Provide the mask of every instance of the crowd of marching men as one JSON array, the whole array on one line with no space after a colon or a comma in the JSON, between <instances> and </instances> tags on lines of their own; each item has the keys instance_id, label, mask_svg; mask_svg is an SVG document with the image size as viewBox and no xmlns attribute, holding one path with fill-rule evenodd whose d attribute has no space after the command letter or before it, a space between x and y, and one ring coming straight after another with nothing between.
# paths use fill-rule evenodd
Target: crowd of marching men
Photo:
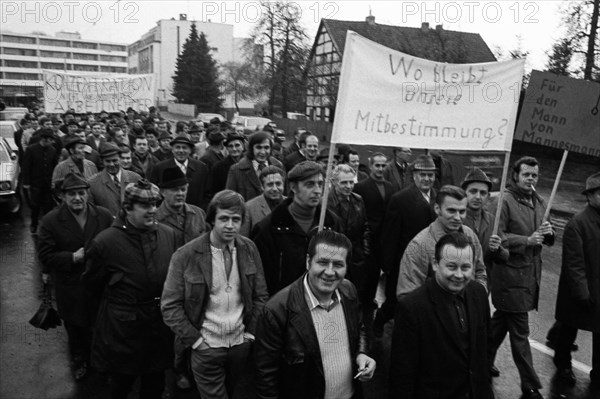
<instances>
[{"instance_id":1,"label":"crowd of marching men","mask_svg":"<svg viewBox=\"0 0 600 399\"><path fill-rule=\"evenodd\" d=\"M462 182L454 182L446 161L436 152L413 158L410 148L396 147L390 160L382 151L370 154L367 168L349 145L338 145L330 179L326 179L327 156L320 153L318 136L298 128L290 145L282 148L269 126L250 135L226 122L177 122L174 130L152 107L148 113L127 112L78 115L68 112L60 117L26 116L15 136L21 155L22 181L31 209L31 232L36 235L44 282L53 283L58 310L67 331L75 381L82 381L92 368L108 376L112 398L126 398L140 377L140 398L160 398L165 388L165 370L174 369L178 389L196 388L202 398L232 398L242 375L252 368L255 393L259 398L362 398L362 382L371 380L377 364L369 355L369 341L382 338L386 322L394 320L389 381L389 398L493 398L492 379L501 373L494 365L495 354L508 332L524 398L540 398L541 383L534 368L529 341L528 311L537 309L541 278L541 246L554 244L555 230L544 217L545 203L536 191L540 165L534 157L523 157L514 164L501 208L498 232L494 232L494 216L486 210L492 184L484 172L473 167ZM552 343L556 349L557 379L574 385L570 354L578 328L595 332L590 390L599 384L600 256L598 242L600 238L600 173L587 179L584 192L589 204L565 229L563 268ZM382 273L385 281L385 302L378 308L375 297ZM325 186L330 185L321 232L318 228ZM496 310L491 315L488 294Z\"/></svg>"}]
</instances>

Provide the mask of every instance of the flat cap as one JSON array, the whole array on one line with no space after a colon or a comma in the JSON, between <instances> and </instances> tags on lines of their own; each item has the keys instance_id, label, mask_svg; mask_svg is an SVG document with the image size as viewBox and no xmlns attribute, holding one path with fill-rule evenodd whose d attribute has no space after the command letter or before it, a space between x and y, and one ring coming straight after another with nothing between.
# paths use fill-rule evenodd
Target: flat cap
<instances>
[{"instance_id":1,"label":"flat cap","mask_svg":"<svg viewBox=\"0 0 600 399\"><path fill-rule=\"evenodd\" d=\"M55 138L53 130L50 128L41 128L40 131L39 136L42 138Z\"/></svg>"},{"instance_id":2,"label":"flat cap","mask_svg":"<svg viewBox=\"0 0 600 399\"><path fill-rule=\"evenodd\" d=\"M173 140L172 139L171 135L167 132L161 132L159 136L158 137L158 141L166 139L171 140ZM154 131L155 135L158 133L153 127L152 130ZM146 129L146 131L147 133L150 129Z\"/></svg>"},{"instance_id":3,"label":"flat cap","mask_svg":"<svg viewBox=\"0 0 600 399\"><path fill-rule=\"evenodd\" d=\"M216 127L216 128L211 126L208 130L208 132L206 136L208 141L211 142L219 142L225 140L225 134L220 131L220 128Z\"/></svg>"},{"instance_id":4,"label":"flat cap","mask_svg":"<svg viewBox=\"0 0 600 399\"><path fill-rule=\"evenodd\" d=\"M157 202L161 198L159 188L154 184L145 179L141 179L134 183L130 183L126 186L125 190L123 203L141 203L145 204Z\"/></svg>"},{"instance_id":5,"label":"flat cap","mask_svg":"<svg viewBox=\"0 0 600 399\"><path fill-rule=\"evenodd\" d=\"M67 149L77 144L81 144L85 145L87 144L85 140L82 138L78 136L70 136L66 138L64 146Z\"/></svg>"},{"instance_id":6,"label":"flat cap","mask_svg":"<svg viewBox=\"0 0 600 399\"><path fill-rule=\"evenodd\" d=\"M62 182L61 186L61 190L64 192L75 189L88 189L90 186L88 182L81 175L71 172L66 175Z\"/></svg>"},{"instance_id":7,"label":"flat cap","mask_svg":"<svg viewBox=\"0 0 600 399\"><path fill-rule=\"evenodd\" d=\"M323 170L320 164L316 162L312 161L303 161L292 168L288 174L287 178L289 182L302 181L311 177L317 174L323 174Z\"/></svg>"},{"instance_id":8,"label":"flat cap","mask_svg":"<svg viewBox=\"0 0 600 399\"><path fill-rule=\"evenodd\" d=\"M114 155L120 155L121 151L118 146L111 142L106 142L101 145L100 150L100 156L103 158L108 157Z\"/></svg>"},{"instance_id":9,"label":"flat cap","mask_svg":"<svg viewBox=\"0 0 600 399\"><path fill-rule=\"evenodd\" d=\"M488 185L488 190L491 191L492 187L492 183L491 181L484 171L477 167L473 167L467 174L461 184L461 187L464 191L470 183L475 182L479 182L484 183Z\"/></svg>"},{"instance_id":10,"label":"flat cap","mask_svg":"<svg viewBox=\"0 0 600 399\"><path fill-rule=\"evenodd\" d=\"M586 194L596 190L596 189L600 189L600 172L598 172L586 178L586 185L585 189L582 193L582 194Z\"/></svg>"}]
</instances>

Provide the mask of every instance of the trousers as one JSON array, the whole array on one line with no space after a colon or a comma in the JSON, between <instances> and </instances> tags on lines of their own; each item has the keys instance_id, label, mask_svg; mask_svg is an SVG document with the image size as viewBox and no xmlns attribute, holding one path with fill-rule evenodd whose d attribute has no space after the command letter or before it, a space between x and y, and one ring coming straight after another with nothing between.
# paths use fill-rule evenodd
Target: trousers
<instances>
[{"instance_id":1,"label":"trousers","mask_svg":"<svg viewBox=\"0 0 600 399\"><path fill-rule=\"evenodd\" d=\"M491 320L490 327L491 335L489 347L489 360L493 363L498 349L508 332L509 336L512 355L520 376L522 390L540 389L542 387L538 375L534 369L531 350L528 338L529 332L528 312L519 312L515 313L496 310Z\"/></svg>"}]
</instances>

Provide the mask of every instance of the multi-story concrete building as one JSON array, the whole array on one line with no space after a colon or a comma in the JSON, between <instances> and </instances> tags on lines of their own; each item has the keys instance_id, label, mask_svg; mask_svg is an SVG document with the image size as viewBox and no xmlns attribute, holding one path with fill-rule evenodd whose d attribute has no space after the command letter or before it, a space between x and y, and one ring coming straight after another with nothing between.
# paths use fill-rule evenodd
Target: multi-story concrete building
<instances>
[{"instance_id":1,"label":"multi-story concrete building","mask_svg":"<svg viewBox=\"0 0 600 399\"><path fill-rule=\"evenodd\" d=\"M33 34L21 34L3 31L0 38L0 97L9 105L26 104L33 100L40 100L43 96L43 70L57 70L82 74L127 74L127 45L122 43L103 42L82 39L78 32L59 32L53 37L39 33Z\"/></svg>"},{"instance_id":2,"label":"multi-story concrete building","mask_svg":"<svg viewBox=\"0 0 600 399\"><path fill-rule=\"evenodd\" d=\"M143 35L140 39L128 46L128 73L133 74L155 73L157 90L158 106L165 106L176 99L171 95L173 87L173 76L175 72L177 59L191 30L191 25L194 23L198 32L204 34L211 49L211 54L220 66L233 61L243 62L243 57L240 50L242 39L233 37L233 25L228 24L187 20L187 16L181 13L178 20L174 18L159 20L156 26ZM223 96L225 100L224 107L229 108L233 107L231 96ZM240 105L245 108L252 107L250 103Z\"/></svg>"}]
</instances>

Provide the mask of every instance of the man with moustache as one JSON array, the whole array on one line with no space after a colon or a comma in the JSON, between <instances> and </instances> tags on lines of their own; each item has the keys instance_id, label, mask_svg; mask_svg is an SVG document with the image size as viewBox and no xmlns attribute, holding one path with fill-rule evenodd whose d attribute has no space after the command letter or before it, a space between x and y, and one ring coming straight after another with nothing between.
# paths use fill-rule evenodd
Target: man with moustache
<instances>
[{"instance_id":1,"label":"man with moustache","mask_svg":"<svg viewBox=\"0 0 600 399\"><path fill-rule=\"evenodd\" d=\"M203 163L190 157L195 146L187 134L183 133L171 140L172 153L174 157L158 163L150 173L150 181L157 183L160 181L160 177L166 168L179 167L188 179L189 183L186 199L186 203L205 209L211 197L210 173L208 167Z\"/></svg>"},{"instance_id":2,"label":"man with moustache","mask_svg":"<svg viewBox=\"0 0 600 399\"><path fill-rule=\"evenodd\" d=\"M283 165L278 160L271 156L272 139L269 133L260 131L250 136L246 156L230 168L227 179L226 188L240 193L246 202L262 194L262 187L259 178L260 173L265 167L273 165L283 170Z\"/></svg>"},{"instance_id":3,"label":"man with moustache","mask_svg":"<svg viewBox=\"0 0 600 399\"><path fill-rule=\"evenodd\" d=\"M59 163L54 169L52 176L52 187L54 188L58 184L70 173L75 173L81 175L87 180L89 179L97 173L97 169L94 163L86 159L85 158L85 148L87 144L85 140L77 136L70 136L65 142L65 148L69 155L67 159Z\"/></svg>"},{"instance_id":4,"label":"man with moustache","mask_svg":"<svg viewBox=\"0 0 600 399\"><path fill-rule=\"evenodd\" d=\"M67 333L70 354L73 365L73 376L76 381L82 380L87 374L89 365L92 330L96 310L91 296L80 281L85 267L85 246L99 233L110 226L114 219L107 209L95 206L87 202L89 184L77 173L68 173L61 181L61 190L63 194L63 200L60 206L48 213L43 219L40 227L39 238L38 255L43 267L42 271L44 283L48 281L51 273L54 284L57 307Z\"/></svg>"},{"instance_id":5,"label":"man with moustache","mask_svg":"<svg viewBox=\"0 0 600 399\"><path fill-rule=\"evenodd\" d=\"M306 266L306 253L309 240L318 228L324 181L324 172L318 163L311 161L305 161L295 166L288 174L291 196L274 208L272 212L256 225L252 232L251 237L257 245L263 264L268 291L271 296L297 279L303 274ZM326 209L324 224L324 229L340 231L339 221L336 215Z\"/></svg>"},{"instance_id":6,"label":"man with moustache","mask_svg":"<svg viewBox=\"0 0 600 399\"><path fill-rule=\"evenodd\" d=\"M433 159L427 155L420 155L414 162L412 168L413 184L394 194L390 200L387 208L381 233L381 267L386 276L386 300L376 315L373 328L376 335L381 336L385 323L395 315L396 293L400 261L408 244L416 234L428 226L436 217L434 206L437 192L433 187L436 169Z\"/></svg>"},{"instance_id":7,"label":"man with moustache","mask_svg":"<svg viewBox=\"0 0 600 399\"><path fill-rule=\"evenodd\" d=\"M400 263L396 294L398 298L410 292L423 285L426 279L432 275L432 267L435 257L435 249L437 241L446 234L457 231L463 233L472 243L474 251L474 276L477 281L487 288L487 277L483 257L482 248L476 235L469 227L462 225L466 214L467 202L466 193L459 187L447 185L442 187L436 196L434 208L437 217L431 224L416 235L410 242L406 248Z\"/></svg>"},{"instance_id":8,"label":"man with moustache","mask_svg":"<svg viewBox=\"0 0 600 399\"><path fill-rule=\"evenodd\" d=\"M526 156L516 161L512 171L512 184L506 189L499 222L499 234L502 239L502 246L509 250L509 259L495 262L492 271L492 302L496 309L491 322L490 367L492 367L495 356L508 331L512 352L521 380L522 399L541 399L540 389L541 383L534 368L529 339L529 325L528 312L537 308L541 281L542 263L541 253L542 245L553 246L555 237L554 231L550 223L544 220L545 204L543 200L534 190L539 178L539 163L535 158Z\"/></svg>"},{"instance_id":9,"label":"man with moustache","mask_svg":"<svg viewBox=\"0 0 600 399\"><path fill-rule=\"evenodd\" d=\"M304 132L300 137L299 141L300 149L296 152L292 153L285 158L283 163L287 171L290 171L293 167L299 163L307 160L312 161L316 161L319 154L319 141L317 137L313 134L309 132Z\"/></svg>"},{"instance_id":10,"label":"man with moustache","mask_svg":"<svg viewBox=\"0 0 600 399\"><path fill-rule=\"evenodd\" d=\"M161 399L165 386L165 370L173 366L173 335L162 319L160 308L160 298L171 258L176 249L176 235L171 228L156 221L157 202L160 198L159 188L146 180L142 179L134 183L129 183L125 188L122 208L112 226L100 233L92 241L86 255L86 269L81 279L101 301L94 329L91 360L92 366L103 373L109 374L111 399L127 398L136 380L140 378L140 398Z\"/></svg>"},{"instance_id":11,"label":"man with moustache","mask_svg":"<svg viewBox=\"0 0 600 399\"><path fill-rule=\"evenodd\" d=\"M215 163L212 172L212 181L213 191L216 192L223 190L225 188L229 171L232 166L238 162L242 158L244 150L245 138L243 134L237 133L233 131L228 132L224 143L229 155L222 160Z\"/></svg>"},{"instance_id":12,"label":"man with moustache","mask_svg":"<svg viewBox=\"0 0 600 399\"><path fill-rule=\"evenodd\" d=\"M286 198L283 194L286 176L283 170L275 166L267 166L261 172L259 176L263 190L263 194L256 197L246 202L246 216L240 232L244 236L249 237L254 227L263 219L272 212L272 210Z\"/></svg>"},{"instance_id":13,"label":"man with moustache","mask_svg":"<svg viewBox=\"0 0 600 399\"><path fill-rule=\"evenodd\" d=\"M202 398L231 398L245 368L254 337L257 319L267 297L266 287L260 257L254 243L247 238L239 235L245 212L243 197L230 190L223 190L215 195L207 208L207 222L213 225L212 229L179 249L173 256L162 294L161 308L164 320L185 346L191 348L191 366L198 391Z\"/></svg>"},{"instance_id":14,"label":"man with moustache","mask_svg":"<svg viewBox=\"0 0 600 399\"><path fill-rule=\"evenodd\" d=\"M136 182L142 178L137 173L122 169L120 165L120 149L114 143L105 143L101 148L100 153L104 167L103 171L100 172L90 179L89 202L93 204L105 207L116 217L121 207L124 188L130 183Z\"/></svg>"},{"instance_id":15,"label":"man with moustache","mask_svg":"<svg viewBox=\"0 0 600 399\"><path fill-rule=\"evenodd\" d=\"M159 148L154 150L153 150L152 154L160 161L165 161L173 158L173 154L172 149L170 144L172 139L171 135L167 132L163 132L158 136L158 140Z\"/></svg>"},{"instance_id":16,"label":"man with moustache","mask_svg":"<svg viewBox=\"0 0 600 399\"><path fill-rule=\"evenodd\" d=\"M423 285L402 298L398 302L392 341L389 381L389 399L455 399L459 398L490 399L494 397L489 381L487 351L490 315L489 305L485 289L480 284L472 283L474 272L475 250L469 237L456 230L441 237L435 246L435 256L432 266L434 273Z\"/></svg>"},{"instance_id":17,"label":"man with moustache","mask_svg":"<svg viewBox=\"0 0 600 399\"><path fill-rule=\"evenodd\" d=\"M305 272L296 280L273 296L266 304L258 323L255 346L256 385L259 398L316 399L340 399L363 398L362 382L371 380L376 368L376 362L367 355L368 347L367 331L360 319L359 302L354 285L348 280L344 279L352 250L351 242L342 234L332 231L324 230L317 233L309 242L305 259Z\"/></svg>"}]
</instances>

